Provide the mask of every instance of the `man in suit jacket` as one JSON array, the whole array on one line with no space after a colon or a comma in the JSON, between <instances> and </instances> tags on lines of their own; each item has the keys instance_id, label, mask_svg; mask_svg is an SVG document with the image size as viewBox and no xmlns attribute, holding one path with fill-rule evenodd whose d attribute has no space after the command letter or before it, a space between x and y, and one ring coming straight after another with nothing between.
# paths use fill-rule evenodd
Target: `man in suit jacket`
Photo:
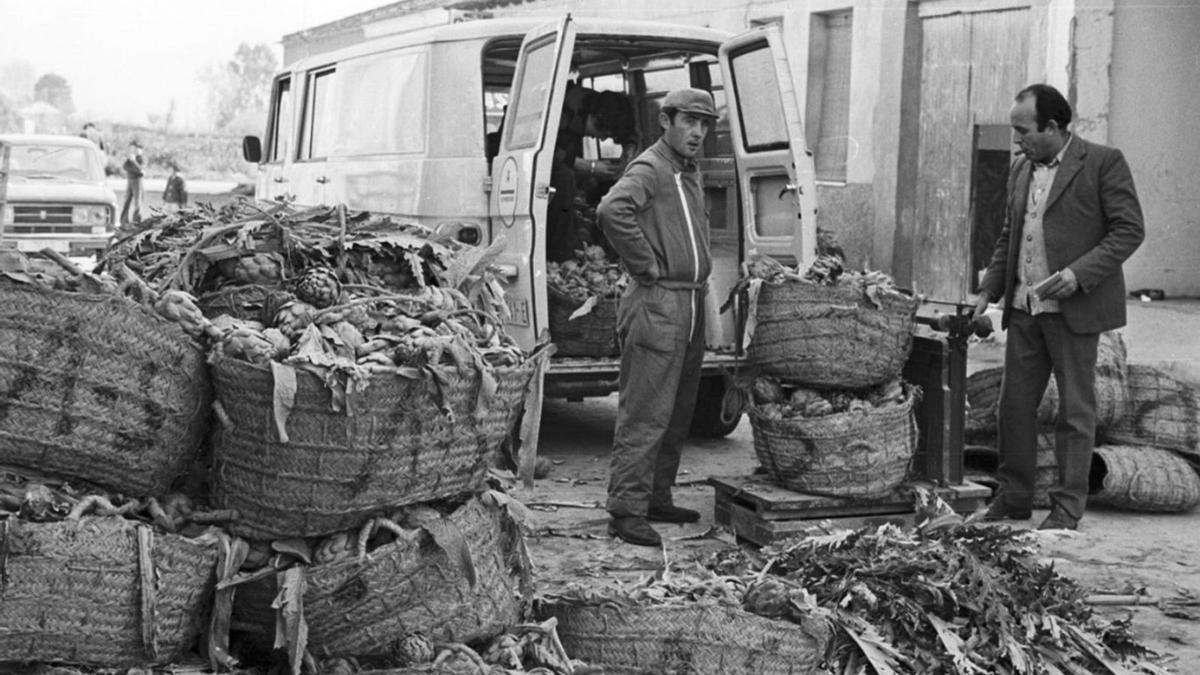
<instances>
[{"instance_id":1,"label":"man in suit jacket","mask_svg":"<svg viewBox=\"0 0 1200 675\"><path fill-rule=\"evenodd\" d=\"M1145 238L1142 213L1129 166L1119 150L1088 142L1068 131L1072 109L1061 93L1049 85L1036 84L1019 91L1009 116L1020 155L1011 166L1005 223L979 290L975 315L981 315L990 303L1004 298L1002 325L1007 329L1005 363L998 414L1001 487L984 520L1030 519L1036 466L1036 410L1052 373L1060 395L1055 435L1059 480L1050 492L1051 510L1040 529L1075 529L1084 511L1095 431L1096 409L1094 385L1099 333L1126 325L1125 290L1122 265Z\"/></svg>"}]
</instances>

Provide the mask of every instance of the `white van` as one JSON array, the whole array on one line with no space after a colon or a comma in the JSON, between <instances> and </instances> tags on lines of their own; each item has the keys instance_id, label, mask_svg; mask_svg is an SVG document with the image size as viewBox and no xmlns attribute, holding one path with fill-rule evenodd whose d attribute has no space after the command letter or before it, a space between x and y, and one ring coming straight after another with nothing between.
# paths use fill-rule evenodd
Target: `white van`
<instances>
[{"instance_id":1,"label":"white van","mask_svg":"<svg viewBox=\"0 0 1200 675\"><path fill-rule=\"evenodd\" d=\"M778 29L770 26L737 36L695 26L568 17L548 25L535 19L478 20L376 38L296 62L275 78L265 140L246 138L245 159L261 163L256 193L261 200L287 195L300 204L335 204L392 214L482 245L502 235L507 247L500 266L507 277L510 334L529 348L548 327L545 229L552 155L568 80L594 89L624 91L634 102L642 147L648 147L662 133L657 121L659 103L669 90L691 85L713 93L721 118L699 156L709 211L714 271L710 280L708 342L710 347L692 432L714 438L731 432L738 420L719 415L728 375L744 361L739 345L743 317L718 311L736 280L747 251L753 248L790 263L810 263L816 256L815 191L812 159L805 149L800 107ZM546 395L573 399L610 393L616 389L619 359L556 358L547 374ZM600 158L621 151L586 138L585 157Z\"/></svg>"}]
</instances>

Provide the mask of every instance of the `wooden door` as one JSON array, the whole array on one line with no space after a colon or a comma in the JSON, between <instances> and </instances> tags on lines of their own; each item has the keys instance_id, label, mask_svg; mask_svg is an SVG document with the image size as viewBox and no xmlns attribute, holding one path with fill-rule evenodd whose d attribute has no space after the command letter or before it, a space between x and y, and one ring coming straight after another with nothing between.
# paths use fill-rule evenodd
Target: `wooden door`
<instances>
[{"instance_id":1,"label":"wooden door","mask_svg":"<svg viewBox=\"0 0 1200 675\"><path fill-rule=\"evenodd\" d=\"M1013 95L1025 85L1029 39L1029 9L921 16L922 60L921 64L919 128L912 247L912 280L914 289L936 299L962 301L976 288L972 259L973 195L994 192L972 184L972 179L1003 180L993 172L975 171L978 129L1008 124Z\"/></svg>"}]
</instances>

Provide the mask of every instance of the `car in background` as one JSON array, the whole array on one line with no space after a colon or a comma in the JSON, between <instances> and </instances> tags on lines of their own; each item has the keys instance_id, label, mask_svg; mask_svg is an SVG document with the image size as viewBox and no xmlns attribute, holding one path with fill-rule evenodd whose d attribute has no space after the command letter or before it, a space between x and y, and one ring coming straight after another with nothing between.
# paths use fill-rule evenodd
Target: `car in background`
<instances>
[{"instance_id":1,"label":"car in background","mask_svg":"<svg viewBox=\"0 0 1200 675\"><path fill-rule=\"evenodd\" d=\"M67 256L87 256L99 253L106 247L116 227L117 211L116 195L105 183L104 163L98 147L90 140L76 136L0 134L0 148L7 147L9 155L6 188L0 195L0 248L14 248L34 253L48 247Z\"/></svg>"}]
</instances>

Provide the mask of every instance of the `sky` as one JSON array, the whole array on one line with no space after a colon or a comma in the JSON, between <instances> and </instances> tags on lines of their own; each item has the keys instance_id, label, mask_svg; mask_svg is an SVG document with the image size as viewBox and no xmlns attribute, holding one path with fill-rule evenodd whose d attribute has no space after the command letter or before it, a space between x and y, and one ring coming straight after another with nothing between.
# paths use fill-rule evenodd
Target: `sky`
<instances>
[{"instance_id":1,"label":"sky","mask_svg":"<svg viewBox=\"0 0 1200 675\"><path fill-rule=\"evenodd\" d=\"M0 0L0 68L16 60L32 65L35 79L48 72L62 75L70 84L78 118L148 124L150 115L164 115L175 100L175 118L182 127L201 124L205 119L204 92L198 77L209 65L230 60L241 42L271 44L281 58L281 40L284 35L390 3L383 0Z\"/></svg>"}]
</instances>

